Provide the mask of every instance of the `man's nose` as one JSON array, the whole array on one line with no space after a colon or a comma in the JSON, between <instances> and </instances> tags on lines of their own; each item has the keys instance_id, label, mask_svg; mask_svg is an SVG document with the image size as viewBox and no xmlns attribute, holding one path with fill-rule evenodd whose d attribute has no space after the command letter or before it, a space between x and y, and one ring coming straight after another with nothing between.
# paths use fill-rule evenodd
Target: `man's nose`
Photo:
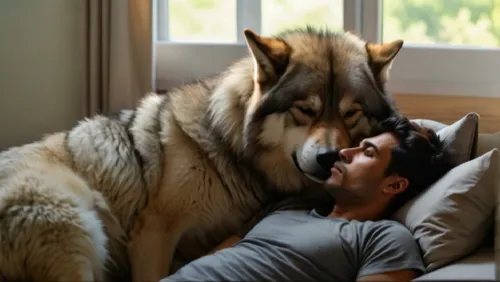
<instances>
[{"instance_id":1,"label":"man's nose","mask_svg":"<svg viewBox=\"0 0 500 282\"><path fill-rule=\"evenodd\" d=\"M328 172L330 171L333 166L335 162L339 160L339 150L335 148L329 148L323 147L318 150L316 157L316 160L319 166L324 170Z\"/></svg>"},{"instance_id":2,"label":"man's nose","mask_svg":"<svg viewBox=\"0 0 500 282\"><path fill-rule=\"evenodd\" d=\"M350 162L349 161L350 154L349 156L350 150L352 148L345 148L347 149L343 149L339 151L339 160L344 162L346 163Z\"/></svg>"}]
</instances>

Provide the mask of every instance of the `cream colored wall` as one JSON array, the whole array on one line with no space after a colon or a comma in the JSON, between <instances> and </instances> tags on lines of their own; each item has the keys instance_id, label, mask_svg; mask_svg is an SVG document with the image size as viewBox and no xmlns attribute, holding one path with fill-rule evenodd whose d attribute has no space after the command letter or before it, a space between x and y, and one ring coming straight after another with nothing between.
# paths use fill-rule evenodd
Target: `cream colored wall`
<instances>
[{"instance_id":1,"label":"cream colored wall","mask_svg":"<svg viewBox=\"0 0 500 282\"><path fill-rule=\"evenodd\" d=\"M41 137L42 134L67 129L83 116L83 102L85 98L85 31L84 27L85 17L84 10L86 1L60 0L0 0L0 150L10 146L32 141Z\"/></svg>"}]
</instances>

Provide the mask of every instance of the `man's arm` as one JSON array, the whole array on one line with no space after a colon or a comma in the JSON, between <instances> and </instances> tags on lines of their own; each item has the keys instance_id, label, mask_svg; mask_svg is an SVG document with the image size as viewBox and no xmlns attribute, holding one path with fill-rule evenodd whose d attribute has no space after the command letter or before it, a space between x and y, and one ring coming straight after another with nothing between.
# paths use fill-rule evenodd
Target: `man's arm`
<instances>
[{"instance_id":1,"label":"man's arm","mask_svg":"<svg viewBox=\"0 0 500 282\"><path fill-rule=\"evenodd\" d=\"M410 281L418 277L418 272L410 269L406 270L393 271L377 274L369 275L361 277L358 278L357 281Z\"/></svg>"},{"instance_id":2,"label":"man's arm","mask_svg":"<svg viewBox=\"0 0 500 282\"><path fill-rule=\"evenodd\" d=\"M361 239L360 250L360 266L357 277L358 281L409 281L426 272L425 264L422 258L418 244L412 234L404 225L391 221L382 221L371 225L365 225L364 235Z\"/></svg>"}]
</instances>

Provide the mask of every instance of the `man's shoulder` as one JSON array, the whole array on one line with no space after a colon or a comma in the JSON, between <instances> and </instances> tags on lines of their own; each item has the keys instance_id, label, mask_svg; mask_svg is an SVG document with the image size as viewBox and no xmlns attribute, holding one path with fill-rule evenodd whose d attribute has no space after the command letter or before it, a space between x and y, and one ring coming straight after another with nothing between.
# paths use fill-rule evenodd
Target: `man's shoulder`
<instances>
[{"instance_id":1,"label":"man's shoulder","mask_svg":"<svg viewBox=\"0 0 500 282\"><path fill-rule=\"evenodd\" d=\"M393 220L380 220L378 221L371 221L365 222L363 228L367 232L364 232L368 237L375 238L379 240L402 241L414 241L413 235L407 227L401 223Z\"/></svg>"},{"instance_id":2,"label":"man's shoulder","mask_svg":"<svg viewBox=\"0 0 500 282\"><path fill-rule=\"evenodd\" d=\"M362 222L367 228L384 229L396 230L401 231L408 231L409 233L409 230L406 226L401 223L397 221L385 219L381 220L371 221Z\"/></svg>"},{"instance_id":3,"label":"man's shoulder","mask_svg":"<svg viewBox=\"0 0 500 282\"><path fill-rule=\"evenodd\" d=\"M382 228L390 228L408 230L406 227L406 226L401 223L397 221L386 219L381 220L375 221L376 225Z\"/></svg>"},{"instance_id":4,"label":"man's shoulder","mask_svg":"<svg viewBox=\"0 0 500 282\"><path fill-rule=\"evenodd\" d=\"M282 227L293 228L301 228L302 224L310 224L310 223L318 220L318 218L312 215L313 211L305 209L303 210L282 210L274 211L255 224L255 227L260 230L264 229L268 230L274 229L275 227L284 228Z\"/></svg>"},{"instance_id":5,"label":"man's shoulder","mask_svg":"<svg viewBox=\"0 0 500 282\"><path fill-rule=\"evenodd\" d=\"M417 241L409 229L401 223L390 220L373 221L365 225L365 229L361 236L360 245L362 266L357 277L367 276L396 271L407 271L412 268L421 272L425 271L425 267L420 254L420 250Z\"/></svg>"},{"instance_id":6,"label":"man's shoulder","mask_svg":"<svg viewBox=\"0 0 500 282\"><path fill-rule=\"evenodd\" d=\"M288 218L303 217L309 217L312 210L308 209L295 209L287 210L289 209L285 210L279 210L273 211L264 218L283 217Z\"/></svg>"}]
</instances>

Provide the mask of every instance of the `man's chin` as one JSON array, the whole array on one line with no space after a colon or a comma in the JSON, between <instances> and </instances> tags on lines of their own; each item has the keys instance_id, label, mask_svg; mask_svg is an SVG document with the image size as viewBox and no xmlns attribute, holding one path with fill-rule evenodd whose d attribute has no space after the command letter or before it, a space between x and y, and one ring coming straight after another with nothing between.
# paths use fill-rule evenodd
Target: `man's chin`
<instances>
[{"instance_id":1,"label":"man's chin","mask_svg":"<svg viewBox=\"0 0 500 282\"><path fill-rule=\"evenodd\" d=\"M338 174L332 173L329 178L323 181L323 182L325 186L329 186L337 188L341 186L343 180L343 176L342 174Z\"/></svg>"},{"instance_id":2,"label":"man's chin","mask_svg":"<svg viewBox=\"0 0 500 282\"><path fill-rule=\"evenodd\" d=\"M326 179L322 179L310 174L306 173L303 174L310 180L316 183L321 185L330 195L333 195L337 193L336 191L338 191L341 187L342 179L338 179L339 177L333 175Z\"/></svg>"}]
</instances>

